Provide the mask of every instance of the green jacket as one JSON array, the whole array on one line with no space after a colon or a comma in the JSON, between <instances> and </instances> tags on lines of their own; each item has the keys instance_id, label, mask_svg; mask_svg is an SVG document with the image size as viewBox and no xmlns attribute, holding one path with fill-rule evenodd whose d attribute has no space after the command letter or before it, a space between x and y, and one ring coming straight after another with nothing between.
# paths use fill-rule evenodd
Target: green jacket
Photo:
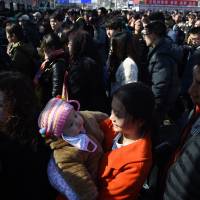
<instances>
[{"instance_id":1,"label":"green jacket","mask_svg":"<svg viewBox=\"0 0 200 200\"><path fill-rule=\"evenodd\" d=\"M8 48L8 52L11 58L11 62L12 68L13 70L18 71L32 78L34 77L34 74L36 71L37 66L34 65L36 64L35 61L36 53L32 45L28 44L29 43L18 42L14 44L10 44Z\"/></svg>"}]
</instances>

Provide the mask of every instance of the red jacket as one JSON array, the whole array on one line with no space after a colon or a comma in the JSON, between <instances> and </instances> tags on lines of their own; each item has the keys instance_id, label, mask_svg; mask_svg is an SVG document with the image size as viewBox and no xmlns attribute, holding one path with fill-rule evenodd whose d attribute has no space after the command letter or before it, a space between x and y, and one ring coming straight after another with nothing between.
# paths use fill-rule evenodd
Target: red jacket
<instances>
[{"instance_id":1,"label":"red jacket","mask_svg":"<svg viewBox=\"0 0 200 200\"><path fill-rule=\"evenodd\" d=\"M100 182L99 188L100 188L99 200L125 200L123 199L129 200L133 200L137 199L139 193L147 177L151 167L152 162L151 141L149 136L147 135L133 143L129 145L110 151L112 147L112 142L116 134L112 128L112 123L110 120L106 120L100 125L105 135L104 150L107 150L102 159L100 166L99 182Z\"/></svg>"}]
</instances>

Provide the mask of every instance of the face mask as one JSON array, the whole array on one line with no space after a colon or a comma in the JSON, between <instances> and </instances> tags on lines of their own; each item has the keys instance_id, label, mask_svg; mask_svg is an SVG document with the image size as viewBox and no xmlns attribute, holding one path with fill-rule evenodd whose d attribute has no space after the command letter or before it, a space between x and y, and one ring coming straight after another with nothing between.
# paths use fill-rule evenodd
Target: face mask
<instances>
[{"instance_id":1,"label":"face mask","mask_svg":"<svg viewBox=\"0 0 200 200\"><path fill-rule=\"evenodd\" d=\"M78 148L78 149L89 152L93 152L97 149L97 145L94 141L89 138L87 134L84 133L80 133L79 135L71 137L72 136L68 136L62 135L62 138L67 142L73 146ZM90 149L89 147L90 144Z\"/></svg>"}]
</instances>

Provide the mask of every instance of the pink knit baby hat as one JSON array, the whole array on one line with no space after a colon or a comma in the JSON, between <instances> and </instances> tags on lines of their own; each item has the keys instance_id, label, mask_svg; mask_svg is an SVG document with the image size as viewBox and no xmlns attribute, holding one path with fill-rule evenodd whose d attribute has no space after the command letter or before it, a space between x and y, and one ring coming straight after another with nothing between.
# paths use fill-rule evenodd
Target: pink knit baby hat
<instances>
[{"instance_id":1,"label":"pink knit baby hat","mask_svg":"<svg viewBox=\"0 0 200 200\"><path fill-rule=\"evenodd\" d=\"M38 121L38 125L40 129L40 132L42 136L47 136L47 137L51 136L55 136L59 137L63 133L63 129L68 117L70 113L73 109L78 110L80 109L80 105L78 101L73 100L67 101L57 97L56 97L54 98L53 98L48 102L43 110L40 114Z\"/></svg>"}]
</instances>

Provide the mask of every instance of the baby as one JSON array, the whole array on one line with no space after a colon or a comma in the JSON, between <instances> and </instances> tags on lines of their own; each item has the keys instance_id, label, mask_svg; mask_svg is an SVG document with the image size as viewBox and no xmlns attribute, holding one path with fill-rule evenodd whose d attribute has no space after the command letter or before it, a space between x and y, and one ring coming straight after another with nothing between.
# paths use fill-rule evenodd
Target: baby
<instances>
[{"instance_id":1,"label":"baby","mask_svg":"<svg viewBox=\"0 0 200 200\"><path fill-rule=\"evenodd\" d=\"M103 140L103 133L99 126L100 122L108 117L107 115L99 112L91 112L87 111L79 112L80 104L76 101L66 101L57 97L51 99L41 113L38 122L40 129L40 133L47 138L47 142L53 151L53 155L48 166L48 174L51 184L62 194L69 199L95 199L98 195L96 184L98 165L99 160L103 152L102 149L101 144ZM58 173L54 173L57 169L61 171L62 177L58 177ZM65 182L62 181L64 177Z\"/></svg>"}]
</instances>

